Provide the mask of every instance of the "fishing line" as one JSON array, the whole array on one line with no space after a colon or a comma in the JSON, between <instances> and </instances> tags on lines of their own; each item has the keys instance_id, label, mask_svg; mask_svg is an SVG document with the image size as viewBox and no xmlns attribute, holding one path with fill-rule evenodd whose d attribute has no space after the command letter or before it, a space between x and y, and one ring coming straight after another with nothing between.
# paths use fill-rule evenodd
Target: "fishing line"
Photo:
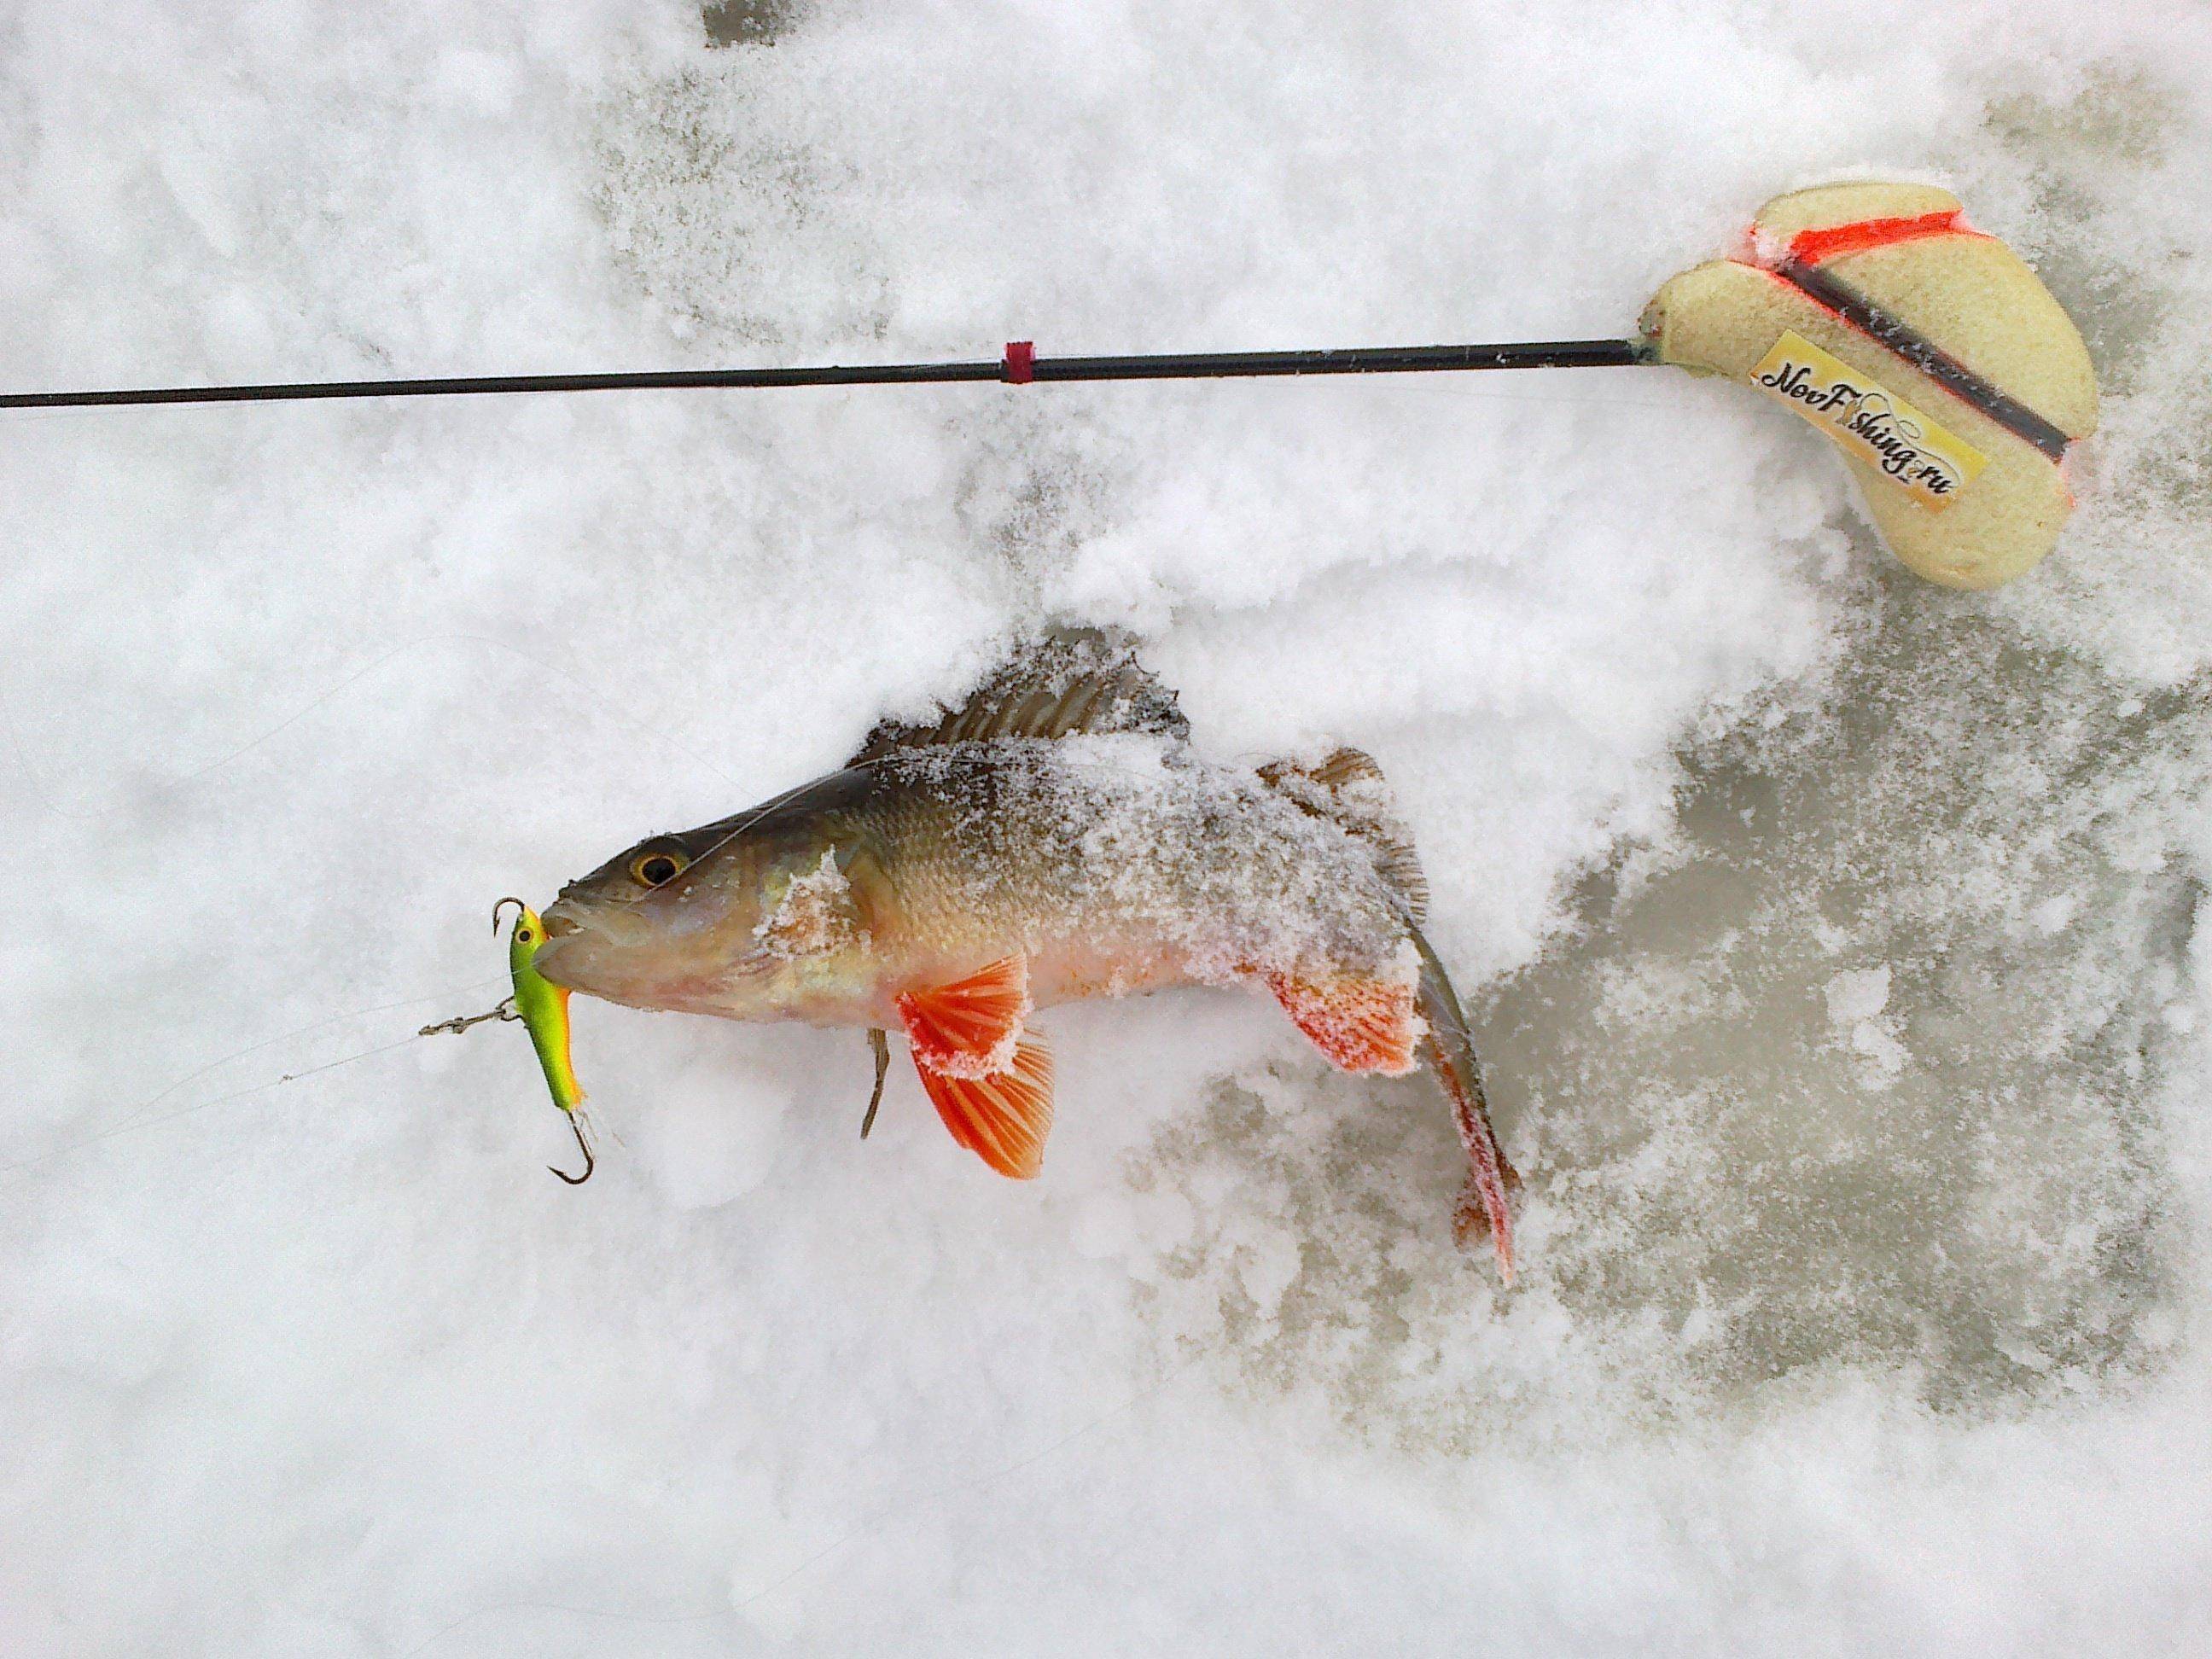
<instances>
[{"instance_id":1,"label":"fishing line","mask_svg":"<svg viewBox=\"0 0 2212 1659\"><path fill-rule=\"evenodd\" d=\"M36 1156L0 1166L0 1176L27 1171L69 1157L105 1141L129 1133L156 1127L187 1115L401 1048L427 1035L420 1030L410 1036L203 1101L148 1120L144 1115L161 1101L199 1078L237 1059L343 1022L415 1005L441 1000L507 981L502 976L474 981L460 987L326 1018L287 1033L258 1042L213 1060L176 1080L133 1109L122 1121L73 1143Z\"/></svg>"},{"instance_id":2,"label":"fishing line","mask_svg":"<svg viewBox=\"0 0 2212 1659\"><path fill-rule=\"evenodd\" d=\"M505 976L473 981L469 986L332 1016L281 1035L252 1043L210 1061L175 1081L132 1109L120 1122L59 1149L0 1166L0 1175L17 1174L52 1163L133 1130L155 1127L202 1110L399 1048L438 1032L435 1027L422 1029L405 1038L227 1094L142 1122L145 1112L169 1094L232 1060L343 1021L424 1002L439 1001L468 990L508 982ZM769 811L800 795L821 780L809 780L744 815L739 823L713 847L717 849ZM317 701L319 704L409 648L418 641L396 649L363 668ZM527 655L499 641L472 635L459 635L432 637L497 646L518 655ZM896 757L887 754L843 769L869 770ZM693 756L727 781L735 782L702 757ZM317 705L312 704L283 724L289 725ZM275 735L280 726L254 740L258 743ZM187 782L201 774L192 774L179 781Z\"/></svg>"},{"instance_id":3,"label":"fishing line","mask_svg":"<svg viewBox=\"0 0 2212 1659\"><path fill-rule=\"evenodd\" d=\"M325 1018L291 1030L253 1043L215 1059L182 1077L140 1104L107 1132L118 1131L129 1127L169 1095L202 1076L234 1060L334 1024L425 1002L438 1001L499 981L489 979L459 987L450 991L413 997Z\"/></svg>"},{"instance_id":4,"label":"fishing line","mask_svg":"<svg viewBox=\"0 0 2212 1659\"><path fill-rule=\"evenodd\" d=\"M677 740L663 729L626 712L612 696L574 673L548 664L525 650L494 637L463 633L424 635L392 649L350 673L272 726L228 753L183 774L153 781L155 791L181 790L267 743L400 656L428 645L461 643L483 647L523 659L538 673L559 678L613 718L650 736L735 787L738 781L703 755ZM101 818L128 809L122 805L78 811L56 804L28 756L3 684L0 686L0 713L5 713L16 757L51 815L77 822Z\"/></svg>"},{"instance_id":5,"label":"fishing line","mask_svg":"<svg viewBox=\"0 0 2212 1659\"><path fill-rule=\"evenodd\" d=\"M106 1140L136 1130L150 1129L208 1109L400 1048L418 1039L419 1034L298 1072L185 1108L162 1116L106 1131L52 1152L0 1168L0 1174L19 1173L56 1161Z\"/></svg>"},{"instance_id":6,"label":"fishing line","mask_svg":"<svg viewBox=\"0 0 2212 1659\"><path fill-rule=\"evenodd\" d=\"M31 759L13 708L13 698L4 680L0 678L0 718L4 720L14 757L45 811L51 814L60 811Z\"/></svg>"},{"instance_id":7,"label":"fishing line","mask_svg":"<svg viewBox=\"0 0 2212 1659\"><path fill-rule=\"evenodd\" d=\"M407 1038L143 1121L146 1113L171 1094L234 1060L342 1022L425 1002L438 1001L485 986L507 982L503 977L475 981L448 992L407 999L329 1017L222 1054L178 1079L131 1109L121 1121L50 1152L0 1165L0 1175L18 1174L49 1164L137 1128L151 1128L198 1111L395 1048L429 1033L421 1030ZM562 679L590 702L628 726L643 732L735 787L737 781L709 759L652 724L625 713L611 696L575 674L546 665L519 647L488 636L455 633L424 636L393 648L358 669L245 744L190 772L157 782L156 789L182 789L270 740L400 656L425 645L458 643L489 647L523 659L534 670ZM78 811L58 805L48 792L23 743L4 684L0 684L0 715L4 715L17 761L49 814L74 821L103 817L125 809L119 807Z\"/></svg>"}]
</instances>

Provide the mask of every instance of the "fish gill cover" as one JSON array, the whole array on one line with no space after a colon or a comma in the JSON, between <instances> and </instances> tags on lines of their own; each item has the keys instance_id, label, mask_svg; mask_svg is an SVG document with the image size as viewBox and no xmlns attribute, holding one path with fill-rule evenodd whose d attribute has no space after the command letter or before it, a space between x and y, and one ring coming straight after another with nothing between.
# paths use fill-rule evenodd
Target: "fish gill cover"
<instances>
[{"instance_id":1,"label":"fish gill cover","mask_svg":"<svg viewBox=\"0 0 2212 1659\"><path fill-rule=\"evenodd\" d=\"M9 1650L319 1654L1458 1650L2178 1650L2204 1644L2212 1460L2204 1278L2212 588L2204 23L2107 6L1212 8L814 4L297 5L245 11L20 5L0 25L0 359L13 386L986 354L1009 336L1082 351L1606 331L1775 190L1856 168L1939 175L2038 265L2089 338L2109 400L2068 542L2036 576L1993 599L1933 592L1887 565L1815 439L1733 392L1670 378L668 396L15 416L0 457L5 535L8 1091L0 1622ZM577 1009L579 1059L621 1154L574 1193L538 1168L571 1150L520 1042L396 1042L424 1018L500 995L485 902L557 881L658 824L704 823L831 766L872 727L967 689L1016 631L1068 621L1130 629L1222 763L1356 743L1382 763L1433 888L1430 929L1468 999L1522 1194L1522 1280L1506 1297L1445 1236L1458 1159L1427 1084L1339 1078L1261 1000L1204 993L1050 1011L1061 1104L1046 1179L1017 1188L976 1168L901 1076L861 1146L868 1060L855 1036Z\"/></svg>"}]
</instances>

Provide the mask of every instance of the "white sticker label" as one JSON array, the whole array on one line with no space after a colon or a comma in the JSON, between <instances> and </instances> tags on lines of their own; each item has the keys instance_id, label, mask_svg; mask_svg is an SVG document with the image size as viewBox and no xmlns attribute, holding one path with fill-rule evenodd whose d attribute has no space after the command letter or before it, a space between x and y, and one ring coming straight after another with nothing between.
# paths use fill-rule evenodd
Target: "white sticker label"
<instances>
[{"instance_id":1,"label":"white sticker label","mask_svg":"<svg viewBox=\"0 0 2212 1659\"><path fill-rule=\"evenodd\" d=\"M1986 465L1986 457L1878 382L1797 334L1787 331L1752 372L1752 383L1788 404L1845 450L1934 509L1946 507Z\"/></svg>"}]
</instances>

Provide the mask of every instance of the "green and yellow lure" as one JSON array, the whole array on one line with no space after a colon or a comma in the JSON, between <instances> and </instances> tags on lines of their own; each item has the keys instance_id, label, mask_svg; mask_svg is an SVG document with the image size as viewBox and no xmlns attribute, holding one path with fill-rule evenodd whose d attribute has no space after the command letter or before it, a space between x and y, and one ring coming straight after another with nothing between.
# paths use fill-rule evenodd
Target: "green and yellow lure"
<instances>
[{"instance_id":1,"label":"green and yellow lure","mask_svg":"<svg viewBox=\"0 0 2212 1659\"><path fill-rule=\"evenodd\" d=\"M495 910L495 926L507 905L513 904L519 913L509 938L509 963L515 1016L526 1024L555 1104L568 1115L586 1164L581 1175L570 1176L555 1167L551 1171L569 1184L580 1184L592 1174L594 1158L580 1109L585 1096L574 1076L571 1052L568 988L554 984L535 971L533 961L546 936L539 914L518 899L504 899Z\"/></svg>"}]
</instances>

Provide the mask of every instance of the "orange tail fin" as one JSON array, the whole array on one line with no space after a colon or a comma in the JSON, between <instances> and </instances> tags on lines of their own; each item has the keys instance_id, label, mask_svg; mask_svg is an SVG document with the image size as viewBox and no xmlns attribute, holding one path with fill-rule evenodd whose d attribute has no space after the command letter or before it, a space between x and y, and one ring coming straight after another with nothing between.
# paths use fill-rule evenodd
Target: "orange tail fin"
<instances>
[{"instance_id":1,"label":"orange tail fin","mask_svg":"<svg viewBox=\"0 0 2212 1659\"><path fill-rule=\"evenodd\" d=\"M1454 1109L1455 1121L1469 1161L1469 1176L1454 1215L1454 1237L1463 1247L1471 1246L1486 1235L1492 1239L1502 1279L1508 1285L1513 1280L1514 1265L1509 1189L1520 1184L1518 1176L1505 1158L1492 1129L1478 1079L1469 1085L1439 1043L1431 1038L1425 1042L1427 1055Z\"/></svg>"},{"instance_id":2,"label":"orange tail fin","mask_svg":"<svg viewBox=\"0 0 2212 1659\"><path fill-rule=\"evenodd\" d=\"M1421 1047L1453 1107L1455 1121L1469 1163L1469 1175L1454 1218L1455 1235L1462 1246L1473 1244L1486 1232L1492 1242L1502 1279L1510 1285L1514 1274L1510 1192L1521 1183L1499 1146L1488 1115L1478 1060L1456 995L1441 963L1419 928L1409 924L1411 937L1421 957L1420 1011L1429 1030Z\"/></svg>"}]
</instances>

